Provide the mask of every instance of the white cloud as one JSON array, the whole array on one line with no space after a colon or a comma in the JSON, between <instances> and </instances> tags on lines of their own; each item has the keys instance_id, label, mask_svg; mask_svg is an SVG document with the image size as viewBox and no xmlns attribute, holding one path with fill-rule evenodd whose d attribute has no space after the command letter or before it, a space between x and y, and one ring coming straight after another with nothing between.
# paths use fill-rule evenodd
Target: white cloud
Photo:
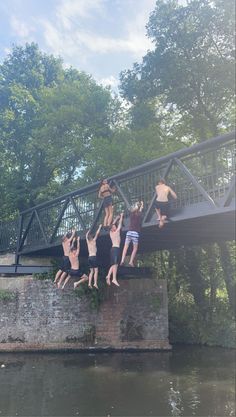
<instances>
[{"instance_id":1,"label":"white cloud","mask_svg":"<svg viewBox=\"0 0 236 417\"><path fill-rule=\"evenodd\" d=\"M34 27L33 27L27 23L27 24L20 20L15 16L11 16L10 21L11 28L12 28L15 34L24 40L30 40L32 32L34 32Z\"/></svg>"},{"instance_id":2,"label":"white cloud","mask_svg":"<svg viewBox=\"0 0 236 417\"><path fill-rule=\"evenodd\" d=\"M74 19L79 18L85 19L89 19L93 18L98 14L104 13L105 10L104 5L104 0L62 0L58 6L56 10L56 16L59 21L65 29L70 29L73 24L74 26Z\"/></svg>"},{"instance_id":3,"label":"white cloud","mask_svg":"<svg viewBox=\"0 0 236 417\"><path fill-rule=\"evenodd\" d=\"M113 89L116 89L118 87L119 81L119 80L112 75L108 76L110 77L101 78L103 79L98 80L99 83L104 86L104 87L109 86Z\"/></svg>"}]
</instances>

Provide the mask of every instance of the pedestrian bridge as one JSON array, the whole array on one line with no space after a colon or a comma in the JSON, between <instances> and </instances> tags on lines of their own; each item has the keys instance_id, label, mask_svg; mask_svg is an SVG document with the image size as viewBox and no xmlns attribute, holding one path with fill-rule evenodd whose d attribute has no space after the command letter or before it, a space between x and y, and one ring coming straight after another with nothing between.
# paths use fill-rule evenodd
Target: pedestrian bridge
<instances>
[{"instance_id":1,"label":"pedestrian bridge","mask_svg":"<svg viewBox=\"0 0 236 417\"><path fill-rule=\"evenodd\" d=\"M235 164L234 131L208 140L120 173L109 178L114 184L117 190L113 197L114 203L114 215L123 211L127 214L124 221L123 233L127 230L128 222L128 210L131 204L138 200L144 200L144 207L140 247L140 253L173 248L183 245L195 245L223 240L234 240L235 193ZM103 214L101 202L97 197L99 182L97 182L29 209L21 213L16 221L0 224L0 252L15 251L17 260L21 255L61 255L61 237L72 228L76 228L81 238L81 254L86 256L85 234L88 229L94 229L102 222ZM163 229L159 229L154 208L155 186L161 177L166 179L167 183L174 189L178 197L177 201L171 201L171 216L170 220ZM108 232L102 232L98 242L98 253L106 264L110 243Z\"/></svg>"}]
</instances>

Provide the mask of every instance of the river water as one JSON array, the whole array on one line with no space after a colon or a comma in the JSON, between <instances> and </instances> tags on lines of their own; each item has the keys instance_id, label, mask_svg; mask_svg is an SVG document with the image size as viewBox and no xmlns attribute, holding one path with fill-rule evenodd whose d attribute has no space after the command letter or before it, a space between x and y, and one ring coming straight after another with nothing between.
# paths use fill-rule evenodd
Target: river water
<instances>
[{"instance_id":1,"label":"river water","mask_svg":"<svg viewBox=\"0 0 236 417\"><path fill-rule=\"evenodd\" d=\"M194 347L177 347L171 352L125 353L81 353L39 354L34 353L20 354L0 354L0 417L7 416L111 416L207 416L212 417L235 416L235 351L218 348Z\"/></svg>"}]
</instances>

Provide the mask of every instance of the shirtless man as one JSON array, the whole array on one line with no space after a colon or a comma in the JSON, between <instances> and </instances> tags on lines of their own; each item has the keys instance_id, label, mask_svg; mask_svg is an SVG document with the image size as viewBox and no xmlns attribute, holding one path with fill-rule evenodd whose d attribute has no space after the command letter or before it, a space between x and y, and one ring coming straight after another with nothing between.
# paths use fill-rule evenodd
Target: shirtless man
<instances>
[{"instance_id":1,"label":"shirtless man","mask_svg":"<svg viewBox=\"0 0 236 417\"><path fill-rule=\"evenodd\" d=\"M80 237L74 237L70 250L69 255L70 262L71 264L71 268L69 272L69 274L65 280L64 285L63 283L62 289L64 289L66 285L70 278L76 277L81 278L81 279L76 282L74 282L74 289L80 285L82 283L88 281L88 279L87 275L81 272L79 268L79 258L78 258L80 250Z\"/></svg>"},{"instance_id":2,"label":"shirtless man","mask_svg":"<svg viewBox=\"0 0 236 417\"><path fill-rule=\"evenodd\" d=\"M86 239L89 253L88 262L90 269L88 285L89 288L92 289L92 280L94 276L94 285L93 285L97 290L98 288L97 282L98 280L98 269L97 256L96 258L97 252L97 248L96 241L102 227L102 224L100 224L94 237L93 238L89 230L86 234Z\"/></svg>"},{"instance_id":3,"label":"shirtless man","mask_svg":"<svg viewBox=\"0 0 236 417\"><path fill-rule=\"evenodd\" d=\"M111 255L111 266L109 270L108 274L106 278L107 285L111 284L111 276L113 277L112 279L112 283L116 285L116 286L120 286L117 280L117 272L119 260L121 239L120 234L124 214L122 212L121 215L117 217L111 226L110 233L110 237L112 242ZM119 218L119 222L117 227L116 222Z\"/></svg>"},{"instance_id":4,"label":"shirtless man","mask_svg":"<svg viewBox=\"0 0 236 417\"><path fill-rule=\"evenodd\" d=\"M159 228L161 228L164 226L165 222L169 215L169 200L168 202L169 193L174 199L178 199L176 193L170 188L172 187L167 186L165 181L164 179L160 179L156 187L155 188L157 196L155 203L155 207L157 214L157 215L159 222Z\"/></svg>"},{"instance_id":5,"label":"shirtless man","mask_svg":"<svg viewBox=\"0 0 236 417\"><path fill-rule=\"evenodd\" d=\"M64 256L63 255L62 263L61 267L56 274L54 281L54 282L59 289L62 282L66 277L68 274L69 269L70 271L71 266L69 258L70 245L75 235L75 229L73 229L72 232L69 232L64 235L62 239L62 244Z\"/></svg>"}]
</instances>

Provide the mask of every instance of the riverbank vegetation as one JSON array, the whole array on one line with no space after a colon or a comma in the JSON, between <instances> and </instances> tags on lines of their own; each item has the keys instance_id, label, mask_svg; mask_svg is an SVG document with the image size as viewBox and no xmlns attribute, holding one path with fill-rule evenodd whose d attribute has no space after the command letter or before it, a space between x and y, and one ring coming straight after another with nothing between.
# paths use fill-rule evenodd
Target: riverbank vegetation
<instances>
[{"instance_id":1,"label":"riverbank vegetation","mask_svg":"<svg viewBox=\"0 0 236 417\"><path fill-rule=\"evenodd\" d=\"M0 66L0 178L1 207L0 220L10 220L22 210L86 184L190 145L233 129L234 117L234 5L232 0L190 0L185 6L170 0L158 0L147 24L147 34L153 43L153 49L146 54L141 62L122 72L120 78L120 97L94 81L92 77L80 70L72 68L65 70L61 59L42 53L36 43L13 47L12 51ZM153 254L141 260L155 265L159 276L168 280L171 341L227 346L233 346L235 335L235 248L232 242L219 242L212 245L187 248Z\"/></svg>"}]
</instances>

